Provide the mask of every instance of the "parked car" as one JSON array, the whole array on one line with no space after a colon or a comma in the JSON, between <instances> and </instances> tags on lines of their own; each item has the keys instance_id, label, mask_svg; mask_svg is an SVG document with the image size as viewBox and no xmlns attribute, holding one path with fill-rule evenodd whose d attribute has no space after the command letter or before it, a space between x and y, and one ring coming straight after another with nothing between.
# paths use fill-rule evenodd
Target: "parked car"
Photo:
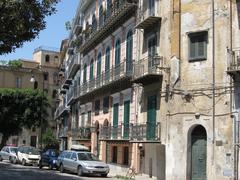
<instances>
[{"instance_id":1,"label":"parked car","mask_svg":"<svg viewBox=\"0 0 240 180\"><path fill-rule=\"evenodd\" d=\"M12 163L16 163L17 161L17 149L18 149L17 147L9 146L5 146L1 149L0 154L0 161L4 160L8 160Z\"/></svg>"},{"instance_id":2,"label":"parked car","mask_svg":"<svg viewBox=\"0 0 240 180\"><path fill-rule=\"evenodd\" d=\"M93 154L90 152L84 151L66 150L68 151L63 151L59 158L60 173L61 171L62 173L66 170L76 173L80 176L84 175L85 174L99 174L103 177L106 177L109 172L109 166L105 163L101 161Z\"/></svg>"},{"instance_id":3,"label":"parked car","mask_svg":"<svg viewBox=\"0 0 240 180\"><path fill-rule=\"evenodd\" d=\"M57 165L57 159L59 154L58 150L53 149L49 149L47 150L43 153L42 152L41 157L39 163L39 167L40 169L45 166L48 166L50 170L51 169L59 167Z\"/></svg>"},{"instance_id":4,"label":"parked car","mask_svg":"<svg viewBox=\"0 0 240 180\"><path fill-rule=\"evenodd\" d=\"M18 149L17 154L18 160L21 164L25 166L25 165L29 164L33 165L37 165L39 164L40 156L39 150L34 147L28 146L20 146Z\"/></svg>"}]
</instances>

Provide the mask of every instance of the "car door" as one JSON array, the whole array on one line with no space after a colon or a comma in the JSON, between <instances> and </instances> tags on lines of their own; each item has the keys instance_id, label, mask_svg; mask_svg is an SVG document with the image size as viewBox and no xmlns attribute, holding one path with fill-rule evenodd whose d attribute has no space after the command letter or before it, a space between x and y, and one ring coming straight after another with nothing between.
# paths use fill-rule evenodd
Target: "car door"
<instances>
[{"instance_id":1,"label":"car door","mask_svg":"<svg viewBox=\"0 0 240 180\"><path fill-rule=\"evenodd\" d=\"M1 155L4 160L8 159L6 157L6 147L2 147L4 148L1 150Z\"/></svg>"},{"instance_id":2,"label":"car door","mask_svg":"<svg viewBox=\"0 0 240 180\"><path fill-rule=\"evenodd\" d=\"M64 168L70 171L71 170L70 166L71 160L70 160L72 153L73 152L67 152L64 158L63 163Z\"/></svg>"},{"instance_id":3,"label":"car door","mask_svg":"<svg viewBox=\"0 0 240 180\"><path fill-rule=\"evenodd\" d=\"M77 162L77 156L76 152L73 152L70 160L69 163L70 168L72 172L77 172L78 163Z\"/></svg>"},{"instance_id":4,"label":"car door","mask_svg":"<svg viewBox=\"0 0 240 180\"><path fill-rule=\"evenodd\" d=\"M5 159L8 160L9 160L10 150L9 146L8 148L7 146L5 153Z\"/></svg>"},{"instance_id":5,"label":"car door","mask_svg":"<svg viewBox=\"0 0 240 180\"><path fill-rule=\"evenodd\" d=\"M43 160L45 165L48 165L50 158L50 151L49 150L47 151L43 154Z\"/></svg>"}]
</instances>

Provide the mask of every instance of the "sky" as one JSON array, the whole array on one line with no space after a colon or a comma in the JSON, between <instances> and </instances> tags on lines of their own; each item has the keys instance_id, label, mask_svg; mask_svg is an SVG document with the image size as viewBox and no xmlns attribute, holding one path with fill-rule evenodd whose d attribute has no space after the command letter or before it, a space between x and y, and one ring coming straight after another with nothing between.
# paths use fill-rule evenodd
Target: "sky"
<instances>
[{"instance_id":1,"label":"sky","mask_svg":"<svg viewBox=\"0 0 240 180\"><path fill-rule=\"evenodd\" d=\"M61 44L61 40L62 40L68 37L69 32L66 30L65 26L65 22L70 21L74 18L77 8L79 1L80 0L61 0L61 2L59 2L57 6L57 10L56 14L53 15L46 18L46 29L40 32L39 37L30 42L28 42L24 43L23 47L21 48L16 49L14 53L4 55L0 56L0 60L9 61L7 60L22 59L27 59L31 60L33 55L34 49L35 49L40 46L43 46L57 48L59 49Z\"/></svg>"}]
</instances>

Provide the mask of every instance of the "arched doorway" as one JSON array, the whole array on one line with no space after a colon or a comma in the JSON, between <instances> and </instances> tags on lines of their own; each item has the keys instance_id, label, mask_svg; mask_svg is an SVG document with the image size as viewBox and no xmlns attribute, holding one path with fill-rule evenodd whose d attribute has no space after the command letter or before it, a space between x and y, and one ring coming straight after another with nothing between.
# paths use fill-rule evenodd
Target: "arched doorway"
<instances>
[{"instance_id":1,"label":"arched doorway","mask_svg":"<svg viewBox=\"0 0 240 180\"><path fill-rule=\"evenodd\" d=\"M194 127L191 133L190 139L191 139L189 143L191 143L191 153L190 151L191 159L191 169L190 174L191 180L206 180L206 173L207 149L207 135L206 131L204 127L200 125L196 125L198 126Z\"/></svg>"}]
</instances>

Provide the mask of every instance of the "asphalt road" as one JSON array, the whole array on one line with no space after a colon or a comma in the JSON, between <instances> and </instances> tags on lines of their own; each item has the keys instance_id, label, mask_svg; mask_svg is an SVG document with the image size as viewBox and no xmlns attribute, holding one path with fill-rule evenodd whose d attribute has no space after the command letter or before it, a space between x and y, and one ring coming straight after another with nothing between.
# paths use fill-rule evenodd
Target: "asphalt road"
<instances>
[{"instance_id":1,"label":"asphalt road","mask_svg":"<svg viewBox=\"0 0 240 180\"><path fill-rule=\"evenodd\" d=\"M8 161L2 161L4 162L0 162L0 180L96 180L111 180L115 178L113 178L107 177L109 178L104 178L96 176L86 177L80 177L74 174L64 173L60 173L59 171L53 170L49 170L48 168L40 169L38 167L30 166L26 166L10 164Z\"/></svg>"}]
</instances>

